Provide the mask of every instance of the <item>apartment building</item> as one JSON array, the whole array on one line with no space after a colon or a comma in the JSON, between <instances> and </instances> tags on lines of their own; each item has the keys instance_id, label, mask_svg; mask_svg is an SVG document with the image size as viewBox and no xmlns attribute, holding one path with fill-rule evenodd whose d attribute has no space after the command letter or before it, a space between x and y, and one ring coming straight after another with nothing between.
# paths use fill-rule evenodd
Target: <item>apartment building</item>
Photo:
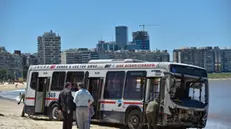
<instances>
[{"instance_id":1,"label":"apartment building","mask_svg":"<svg viewBox=\"0 0 231 129\"><path fill-rule=\"evenodd\" d=\"M230 72L231 70L231 56L230 58L231 53L231 49L221 49L218 47L202 47L200 48L192 47L190 48L185 48L177 49L173 50L173 61L183 63L190 64L206 68L208 72Z\"/></svg>"},{"instance_id":2,"label":"apartment building","mask_svg":"<svg viewBox=\"0 0 231 129\"><path fill-rule=\"evenodd\" d=\"M55 33L51 31L49 32L45 32L42 36L38 36L37 41L38 39L38 60L39 64L60 64L61 62L61 37Z\"/></svg>"},{"instance_id":3,"label":"apartment building","mask_svg":"<svg viewBox=\"0 0 231 129\"><path fill-rule=\"evenodd\" d=\"M89 63L87 62L93 59L99 59L98 53L94 50L90 50L87 48L80 48L78 49L71 49L63 51L61 55L61 61L62 59L61 63L64 64L72 64L85 63Z\"/></svg>"},{"instance_id":4,"label":"apartment building","mask_svg":"<svg viewBox=\"0 0 231 129\"><path fill-rule=\"evenodd\" d=\"M130 58L135 59L144 60L152 62L168 62L170 61L169 52L168 54L167 50L159 51L161 50L151 51L143 51L139 50L133 51L124 50L112 51L102 51L90 50L86 48L82 48L78 49L70 49L62 52L61 56L62 62L62 64L67 64L84 63L88 63L89 60L96 59L123 59Z\"/></svg>"},{"instance_id":5,"label":"apartment building","mask_svg":"<svg viewBox=\"0 0 231 129\"><path fill-rule=\"evenodd\" d=\"M224 56L222 58L221 65L224 72L231 72L231 49L223 49L221 53L223 53L220 55Z\"/></svg>"},{"instance_id":6,"label":"apartment building","mask_svg":"<svg viewBox=\"0 0 231 129\"><path fill-rule=\"evenodd\" d=\"M5 48L6 47L0 47L0 60L1 58L0 63L0 68L8 69L9 70L13 70L14 66L14 59L11 53L8 52Z\"/></svg>"}]
</instances>

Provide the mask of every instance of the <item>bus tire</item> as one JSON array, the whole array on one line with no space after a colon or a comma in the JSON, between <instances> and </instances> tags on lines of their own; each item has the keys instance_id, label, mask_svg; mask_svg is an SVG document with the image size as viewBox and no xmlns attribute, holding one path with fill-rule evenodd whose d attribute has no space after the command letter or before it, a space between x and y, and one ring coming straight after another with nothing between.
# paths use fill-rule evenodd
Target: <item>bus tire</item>
<instances>
[{"instance_id":1,"label":"bus tire","mask_svg":"<svg viewBox=\"0 0 231 129\"><path fill-rule=\"evenodd\" d=\"M138 110L132 110L127 116L126 123L129 129L142 129L142 122L141 124L142 118L141 120L142 117L141 112Z\"/></svg>"},{"instance_id":2,"label":"bus tire","mask_svg":"<svg viewBox=\"0 0 231 129\"><path fill-rule=\"evenodd\" d=\"M53 106L50 107L49 114L49 120L53 121L57 121L60 120L58 110L58 105L59 104L55 103L51 105Z\"/></svg>"}]
</instances>

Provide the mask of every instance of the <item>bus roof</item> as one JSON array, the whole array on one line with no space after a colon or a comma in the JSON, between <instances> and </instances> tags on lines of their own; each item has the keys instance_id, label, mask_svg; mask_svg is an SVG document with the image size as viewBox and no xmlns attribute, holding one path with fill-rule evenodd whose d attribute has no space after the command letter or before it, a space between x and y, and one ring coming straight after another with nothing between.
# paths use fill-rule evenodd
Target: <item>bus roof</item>
<instances>
[{"instance_id":1,"label":"bus roof","mask_svg":"<svg viewBox=\"0 0 231 129\"><path fill-rule=\"evenodd\" d=\"M88 64L59 64L41 65L31 65L29 69L32 70L50 70L67 69L117 69L139 69L148 68L146 69L157 68L164 68L169 66L172 64L184 66L187 66L201 69L205 70L204 68L193 65L185 64L181 63L169 62L152 62L140 61L140 60L132 62L131 58L130 60L126 60L128 61L124 63L122 63L122 60L117 60L119 62L116 62L116 60L110 60L105 60L100 63L99 59L98 61L95 60L91 61L90 60Z\"/></svg>"}]
</instances>

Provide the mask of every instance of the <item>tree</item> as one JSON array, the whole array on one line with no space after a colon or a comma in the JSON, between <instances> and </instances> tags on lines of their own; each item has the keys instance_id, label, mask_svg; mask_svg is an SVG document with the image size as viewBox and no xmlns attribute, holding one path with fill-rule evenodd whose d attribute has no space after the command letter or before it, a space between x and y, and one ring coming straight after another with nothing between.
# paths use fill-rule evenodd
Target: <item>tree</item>
<instances>
[{"instance_id":1,"label":"tree","mask_svg":"<svg viewBox=\"0 0 231 129\"><path fill-rule=\"evenodd\" d=\"M7 70L3 68L0 68L0 80L5 80L3 79L7 78Z\"/></svg>"},{"instance_id":2,"label":"tree","mask_svg":"<svg viewBox=\"0 0 231 129\"><path fill-rule=\"evenodd\" d=\"M23 69L23 78L26 79L27 79L27 74L29 67L30 66L24 66Z\"/></svg>"}]
</instances>

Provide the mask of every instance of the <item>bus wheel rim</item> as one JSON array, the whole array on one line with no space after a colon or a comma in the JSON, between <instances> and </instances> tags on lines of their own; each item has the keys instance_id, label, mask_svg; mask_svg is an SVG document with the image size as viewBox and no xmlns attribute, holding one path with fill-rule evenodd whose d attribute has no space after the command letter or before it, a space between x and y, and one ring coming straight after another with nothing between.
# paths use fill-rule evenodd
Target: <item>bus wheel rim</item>
<instances>
[{"instance_id":1,"label":"bus wheel rim","mask_svg":"<svg viewBox=\"0 0 231 129\"><path fill-rule=\"evenodd\" d=\"M52 111L52 115L53 119L57 119L58 115L58 108L56 107L54 107Z\"/></svg>"},{"instance_id":2,"label":"bus wheel rim","mask_svg":"<svg viewBox=\"0 0 231 129\"><path fill-rule=\"evenodd\" d=\"M139 123L139 117L136 115L134 115L131 117L131 121L132 125L138 125Z\"/></svg>"}]
</instances>

